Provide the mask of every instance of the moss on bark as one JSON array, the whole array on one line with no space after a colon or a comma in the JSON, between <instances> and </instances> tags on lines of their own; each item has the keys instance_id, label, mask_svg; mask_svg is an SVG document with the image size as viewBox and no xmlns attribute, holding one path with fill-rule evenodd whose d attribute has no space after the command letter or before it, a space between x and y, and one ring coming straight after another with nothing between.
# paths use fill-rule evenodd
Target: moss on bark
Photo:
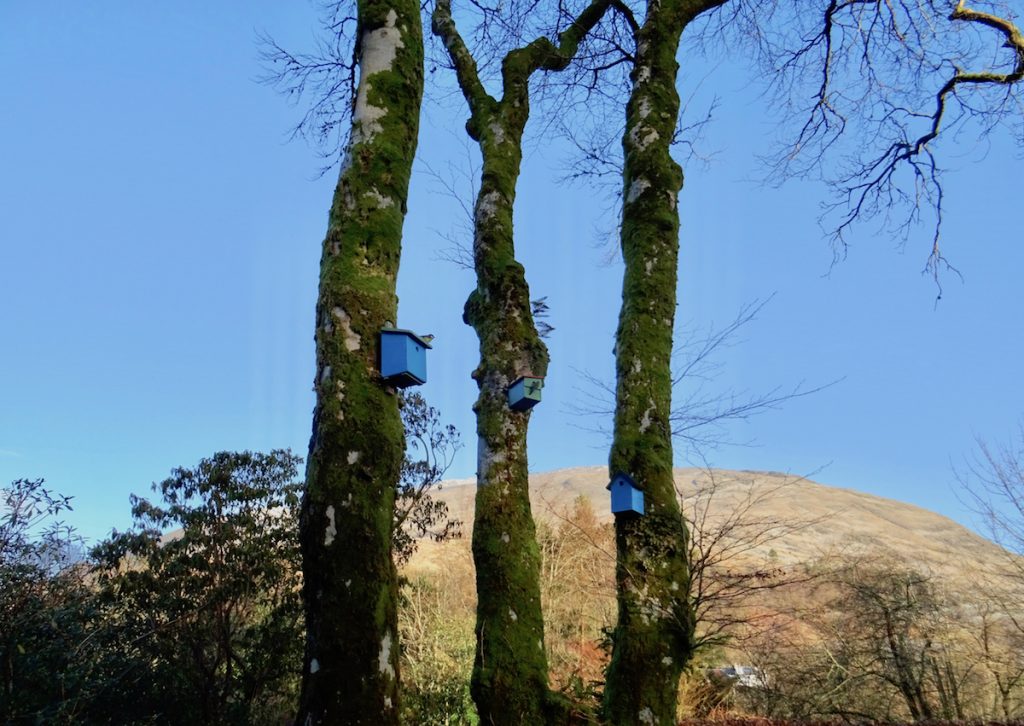
<instances>
[{"instance_id":1,"label":"moss on bark","mask_svg":"<svg viewBox=\"0 0 1024 726\"><path fill-rule=\"evenodd\" d=\"M484 724L543 724L548 696L547 668L539 581L540 557L529 500L526 438L530 413L510 410L505 390L521 374L545 375L549 358L532 319L528 288L523 268L513 257L512 214L521 153L520 141L527 111L523 107L521 120L510 123L496 113L480 139L484 151L483 176L476 206L474 250L478 283L467 304L464 319L476 330L480 344L480 363L474 374L480 390L476 406L478 442L478 484L472 547L477 576L477 645L472 681L472 693ZM494 137L498 128L505 141L498 143Z\"/></svg>"},{"instance_id":2,"label":"moss on bark","mask_svg":"<svg viewBox=\"0 0 1024 726\"><path fill-rule=\"evenodd\" d=\"M618 617L604 699L605 718L615 725L675 724L678 683L682 671L692 656L694 619L689 599L689 569L686 527L679 508L673 478L673 452L671 430L671 359L676 299L679 221L676 201L683 182L682 168L671 157L670 146L681 105L675 83L679 65L676 60L681 34L690 21L704 11L721 4L721 0L666 0L648 5L648 14L637 34L637 47L624 136L624 189L621 240L625 269L620 316L616 339L616 405L613 443L609 460L610 475L620 470L631 475L645 494L645 517L616 521Z\"/></svg>"},{"instance_id":3,"label":"moss on bark","mask_svg":"<svg viewBox=\"0 0 1024 726\"><path fill-rule=\"evenodd\" d=\"M316 317L316 399L301 520L307 641L298 724L371 724L375 726L398 723L397 576L390 552L395 490L404 453L404 436L395 392L381 382L378 373L379 330L397 321L396 282L410 175L416 145L423 84L423 42L418 3L399 0L360 0L358 33L362 74L351 139L336 188L323 247Z\"/></svg>"},{"instance_id":4,"label":"moss on bark","mask_svg":"<svg viewBox=\"0 0 1024 726\"><path fill-rule=\"evenodd\" d=\"M509 409L506 389L521 375L545 376L549 356L534 324L524 268L514 258L513 211L522 155L522 137L529 114L529 78L536 70L565 68L581 40L605 12L608 2L594 2L560 38L558 47L544 37L509 53L502 62L503 97L496 101L481 85L473 58L460 37L451 16L450 0L437 0L433 20L433 32L443 40L472 113L466 129L479 144L483 161L481 183L475 207L473 255L478 284L467 302L463 319L476 330L480 345L480 362L472 377L477 381L478 484L472 547L477 576L477 644L471 688L482 722L499 726L565 723L567 711L549 689L539 582L540 556L528 492L527 431L530 413Z\"/></svg>"}]
</instances>

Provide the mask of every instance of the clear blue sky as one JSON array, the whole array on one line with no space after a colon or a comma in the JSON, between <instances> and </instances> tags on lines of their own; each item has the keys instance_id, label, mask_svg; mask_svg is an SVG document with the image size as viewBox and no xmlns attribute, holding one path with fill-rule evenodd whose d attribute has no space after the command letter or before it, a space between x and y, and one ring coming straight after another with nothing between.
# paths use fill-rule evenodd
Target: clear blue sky
<instances>
[{"instance_id":1,"label":"clear blue sky","mask_svg":"<svg viewBox=\"0 0 1024 726\"><path fill-rule=\"evenodd\" d=\"M0 481L39 476L76 500L70 522L91 539L129 524L128 495L217 450L288 447L305 456L312 407L313 315L320 248L334 178L315 178L320 162L307 145L285 141L298 112L260 84L255 35L263 29L291 47L308 46L315 28L315 8L302 2L2 3L0 10L0 332ZM967 521L970 516L954 496L951 464L970 452L975 434L999 441L1009 436L1024 408L1018 374L1024 351L1018 273L1024 266L1017 202L1020 157L1006 141L952 155L944 249L965 280L947 275L944 299L936 306L933 282L920 274L928 249L927 229L919 232L902 253L872 227L858 229L848 259L829 273L832 254L815 220L823 189L809 182L772 190L751 182L772 135L758 91L739 68L723 67L703 81L722 101L704 145L718 154L708 167L690 167L681 200L680 322L702 327L729 322L746 302L776 296L724 357L720 385L754 392L845 377L841 384L741 426L733 434L758 445L720 449L711 456L716 466L817 473L819 481L900 499ZM557 185L563 151L534 139L521 181L516 220L520 252L535 296L549 296L552 368L530 432L533 470L605 463L607 443L566 411L578 394L578 368L609 379L622 269L608 257L593 220L599 210L590 191ZM413 182L400 281L400 326L437 334L424 393L463 433L467 445L451 474L471 477L475 462L470 373L478 356L474 334L460 320L472 276L437 258L459 213L420 166ZM426 107L420 158L436 168L465 157L461 128L466 113L455 97ZM710 72L698 65L689 78Z\"/></svg>"}]
</instances>

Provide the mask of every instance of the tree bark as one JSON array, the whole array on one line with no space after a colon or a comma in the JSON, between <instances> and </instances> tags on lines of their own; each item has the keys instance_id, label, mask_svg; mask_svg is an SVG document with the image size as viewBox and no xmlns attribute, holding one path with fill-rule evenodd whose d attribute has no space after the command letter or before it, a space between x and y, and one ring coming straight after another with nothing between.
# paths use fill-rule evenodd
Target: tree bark
<instances>
[{"instance_id":1,"label":"tree bark","mask_svg":"<svg viewBox=\"0 0 1024 726\"><path fill-rule=\"evenodd\" d=\"M621 246L625 268L620 316L616 337L616 409L609 471L629 474L645 494L645 516L616 520L618 616L604 699L605 717L613 724L675 724L679 675L692 656L694 617L689 599L688 537L674 487L671 424L671 362L676 295L679 222L677 200L684 174L669 152L681 105L675 84L678 67L676 57L682 32L698 14L722 4L723 0L665 0L650 3L643 25L639 28L624 138L624 189Z\"/></svg>"},{"instance_id":2,"label":"tree bark","mask_svg":"<svg viewBox=\"0 0 1024 726\"><path fill-rule=\"evenodd\" d=\"M477 285L465 305L464 320L476 330L480 346L480 362L473 374L480 392L476 404L478 443L477 489L472 547L477 578L476 649L471 689L482 723L503 726L563 723L566 713L549 689L540 592L540 555L528 490L527 430L531 411L516 412L508 406L507 389L521 375L545 376L549 355L534 323L524 268L514 257L513 210L522 156L522 137L529 114L529 78L536 70L562 70L575 54L581 39L600 19L609 4L604 0L593 3L559 39L559 47L544 37L506 55L502 64L503 96L499 102L487 93L479 79L474 59L459 34L451 15L450 0L438 0L433 17L433 33L443 40L471 112L466 131L480 146L482 157L481 184L475 204L473 254Z\"/></svg>"},{"instance_id":3,"label":"tree bark","mask_svg":"<svg viewBox=\"0 0 1024 726\"><path fill-rule=\"evenodd\" d=\"M360 72L350 138L331 207L322 256L316 319L316 403L300 522L307 638L298 724L398 724L398 687L397 576L391 553L394 499L404 453L404 438L396 393L378 375L379 330L397 322L396 282L411 169L416 146L423 85L423 44L419 4L404 0L359 0L356 53Z\"/></svg>"},{"instance_id":4,"label":"tree bark","mask_svg":"<svg viewBox=\"0 0 1024 726\"><path fill-rule=\"evenodd\" d=\"M508 407L506 390L520 374L545 376L549 357L533 323L524 268L513 257L512 210L521 157L522 121L492 121L480 136L484 155L480 191L475 208L474 256L478 282L466 305L464 319L478 334L481 361L473 374L480 390L476 405L478 444L477 488L472 546L477 584L476 650L471 688L482 722L488 724L541 724L547 722L548 678L539 582L540 556L528 491L527 430L531 411L517 412Z\"/></svg>"}]
</instances>

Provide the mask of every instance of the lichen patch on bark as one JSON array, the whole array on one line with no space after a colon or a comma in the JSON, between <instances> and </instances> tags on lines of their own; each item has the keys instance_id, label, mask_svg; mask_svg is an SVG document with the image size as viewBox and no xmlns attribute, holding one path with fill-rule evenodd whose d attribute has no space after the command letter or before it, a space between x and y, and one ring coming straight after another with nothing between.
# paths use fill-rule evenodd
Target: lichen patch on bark
<instances>
[{"instance_id":1,"label":"lichen patch on bark","mask_svg":"<svg viewBox=\"0 0 1024 726\"><path fill-rule=\"evenodd\" d=\"M501 201L501 194L497 191L492 190L480 196L476 206L476 218L478 222L486 222L495 216L499 205Z\"/></svg>"},{"instance_id":2,"label":"lichen patch on bark","mask_svg":"<svg viewBox=\"0 0 1024 726\"><path fill-rule=\"evenodd\" d=\"M391 659L392 638L390 633L386 633L381 642L380 653L378 659L378 667L380 672L393 679L395 676L395 670L392 664Z\"/></svg>"},{"instance_id":3,"label":"lichen patch on bark","mask_svg":"<svg viewBox=\"0 0 1024 726\"><path fill-rule=\"evenodd\" d=\"M378 208L386 208L394 205L394 201L390 198L384 196L376 188L372 188L365 192L364 191L364 196L373 200Z\"/></svg>"},{"instance_id":4,"label":"lichen patch on bark","mask_svg":"<svg viewBox=\"0 0 1024 726\"><path fill-rule=\"evenodd\" d=\"M654 405L645 410L639 425L639 430L641 433L645 433L651 425L652 421L651 417L654 410Z\"/></svg>"},{"instance_id":5,"label":"lichen patch on bark","mask_svg":"<svg viewBox=\"0 0 1024 726\"><path fill-rule=\"evenodd\" d=\"M644 192L651 187L651 182L643 178L637 178L632 181L626 196L626 204L631 204L637 201Z\"/></svg>"},{"instance_id":6,"label":"lichen patch on bark","mask_svg":"<svg viewBox=\"0 0 1024 726\"><path fill-rule=\"evenodd\" d=\"M396 28L397 14L394 8L388 11L385 25L363 33L360 39L362 50L360 61L360 74L353 116L352 141L357 144L367 142L383 130L380 119L388 113L387 108L373 105L368 99L372 88L371 78L374 74L391 70L399 49L404 48L401 30Z\"/></svg>"},{"instance_id":7,"label":"lichen patch on bark","mask_svg":"<svg viewBox=\"0 0 1024 726\"><path fill-rule=\"evenodd\" d=\"M488 128L491 133L494 143L499 144L505 143L506 139L505 131L501 124L497 122L492 122Z\"/></svg>"},{"instance_id":8,"label":"lichen patch on bark","mask_svg":"<svg viewBox=\"0 0 1024 726\"><path fill-rule=\"evenodd\" d=\"M335 518L335 510L332 504L327 506L325 513L328 523L325 531L324 544L326 546L330 546L333 542L337 533Z\"/></svg>"},{"instance_id":9,"label":"lichen patch on bark","mask_svg":"<svg viewBox=\"0 0 1024 726\"><path fill-rule=\"evenodd\" d=\"M656 129L638 123L629 133L627 138L632 146L638 151L642 151L648 146L659 139L660 135Z\"/></svg>"},{"instance_id":10,"label":"lichen patch on bark","mask_svg":"<svg viewBox=\"0 0 1024 726\"><path fill-rule=\"evenodd\" d=\"M351 323L351 318L347 312L339 306L333 307L331 313L333 318L338 321L341 329L342 339L346 349L351 352L358 351L361 346L361 337L353 329Z\"/></svg>"}]
</instances>

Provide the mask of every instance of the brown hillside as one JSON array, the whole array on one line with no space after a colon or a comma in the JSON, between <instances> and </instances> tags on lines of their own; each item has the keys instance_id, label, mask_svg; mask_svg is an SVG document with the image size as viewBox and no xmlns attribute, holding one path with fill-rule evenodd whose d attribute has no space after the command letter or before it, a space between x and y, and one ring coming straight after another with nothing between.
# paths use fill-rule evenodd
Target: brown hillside
<instances>
[{"instance_id":1,"label":"brown hillside","mask_svg":"<svg viewBox=\"0 0 1024 726\"><path fill-rule=\"evenodd\" d=\"M749 501L749 516L760 520L799 521L808 523L795 531L785 532L751 553L766 559L772 551L779 565L808 561L827 553L886 550L941 578L953 578L966 586L968 578L991 577L1007 563L1005 550L952 520L916 506L779 473L676 468L675 481L688 513L706 500L710 520L720 519ZM588 499L601 520L610 521L605 467L577 467L530 475L531 499L535 517L541 522L557 520L557 514L566 511L578 496ZM445 483L437 496L448 503L452 516L464 521L464 540L447 545L424 543L411 566L430 570L446 558L445 547L466 548L471 533L476 480L453 480ZM709 501L705 498L713 481L717 489Z\"/></svg>"}]
</instances>

